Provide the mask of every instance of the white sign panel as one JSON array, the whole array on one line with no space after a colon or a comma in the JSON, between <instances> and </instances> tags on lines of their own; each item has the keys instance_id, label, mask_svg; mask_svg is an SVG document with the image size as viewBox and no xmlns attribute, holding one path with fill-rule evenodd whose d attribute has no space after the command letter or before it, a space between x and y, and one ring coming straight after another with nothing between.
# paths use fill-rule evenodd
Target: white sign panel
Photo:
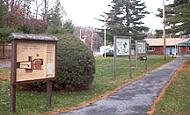
<instances>
[{"instance_id":1,"label":"white sign panel","mask_svg":"<svg viewBox=\"0 0 190 115\"><path fill-rule=\"evenodd\" d=\"M129 50L130 46L129 48L130 43L130 39L123 39L117 38L116 41L116 55L129 55Z\"/></svg>"},{"instance_id":2,"label":"white sign panel","mask_svg":"<svg viewBox=\"0 0 190 115\"><path fill-rule=\"evenodd\" d=\"M137 43L137 53L140 54L145 54L146 52L146 43L143 41L140 42L139 40Z\"/></svg>"}]
</instances>

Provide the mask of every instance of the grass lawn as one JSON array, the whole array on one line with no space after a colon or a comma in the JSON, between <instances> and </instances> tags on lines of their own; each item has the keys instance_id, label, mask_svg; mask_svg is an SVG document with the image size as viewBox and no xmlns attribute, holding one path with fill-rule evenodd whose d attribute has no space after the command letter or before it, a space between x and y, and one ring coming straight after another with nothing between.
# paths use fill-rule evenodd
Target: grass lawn
<instances>
[{"instance_id":1,"label":"grass lawn","mask_svg":"<svg viewBox=\"0 0 190 115\"><path fill-rule=\"evenodd\" d=\"M101 57L97 57L96 60L96 76L91 89L90 90L74 92L53 92L53 99L52 108L48 109L46 104L47 102L47 97L46 93L30 92L17 91L17 113L15 114L22 115L26 115L28 114L33 115L42 114L49 111L55 111L60 109L58 108L67 108L75 106L80 103L89 100L106 93L115 89L123 84L127 83L132 80L128 76L128 68L127 61L128 61L126 57L123 57L117 58L117 65L116 69L117 71L116 76L117 74L117 79L115 80L112 79L112 65L113 59L112 57L106 58ZM10 94L9 96L10 89L9 82L8 80L6 81L0 82L0 115L7 115L11 114L9 106ZM148 70L151 70L156 68L163 64L163 56L149 56L148 59ZM138 62L139 68L133 70L133 78L137 78L144 73L143 65L144 66L143 62ZM8 69L0 69L1 75L0 73L1 76L6 75L10 72L6 70ZM168 58L168 61L171 61L170 58Z\"/></svg>"},{"instance_id":2,"label":"grass lawn","mask_svg":"<svg viewBox=\"0 0 190 115\"><path fill-rule=\"evenodd\" d=\"M156 110L155 115L190 115L190 60L189 58L180 70L175 80L169 87L164 95L161 99L156 105Z\"/></svg>"},{"instance_id":3,"label":"grass lawn","mask_svg":"<svg viewBox=\"0 0 190 115\"><path fill-rule=\"evenodd\" d=\"M10 75L10 69L8 68L3 68L1 69L0 70L0 80L8 80Z\"/></svg>"}]
</instances>

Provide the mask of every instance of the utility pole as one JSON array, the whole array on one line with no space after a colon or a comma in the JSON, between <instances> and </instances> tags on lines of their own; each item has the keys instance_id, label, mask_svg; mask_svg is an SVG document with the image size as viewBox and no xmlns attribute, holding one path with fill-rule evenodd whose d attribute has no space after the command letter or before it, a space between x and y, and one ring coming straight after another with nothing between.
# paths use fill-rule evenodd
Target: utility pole
<instances>
[{"instance_id":1,"label":"utility pole","mask_svg":"<svg viewBox=\"0 0 190 115\"><path fill-rule=\"evenodd\" d=\"M165 64L166 62L166 29L165 31L166 27L166 22L165 9L165 0L163 0L163 38L164 42L163 47L164 61Z\"/></svg>"},{"instance_id":2,"label":"utility pole","mask_svg":"<svg viewBox=\"0 0 190 115\"><path fill-rule=\"evenodd\" d=\"M104 29L104 45L106 48L106 33L107 35L106 30L106 26ZM106 58L106 51L104 49L104 55Z\"/></svg>"},{"instance_id":3,"label":"utility pole","mask_svg":"<svg viewBox=\"0 0 190 115\"><path fill-rule=\"evenodd\" d=\"M94 39L94 31L92 27L91 34L92 34L91 37L91 50L93 51Z\"/></svg>"},{"instance_id":4,"label":"utility pole","mask_svg":"<svg viewBox=\"0 0 190 115\"><path fill-rule=\"evenodd\" d=\"M80 40L82 40L82 30L80 26L80 33L79 31L80 36Z\"/></svg>"}]
</instances>

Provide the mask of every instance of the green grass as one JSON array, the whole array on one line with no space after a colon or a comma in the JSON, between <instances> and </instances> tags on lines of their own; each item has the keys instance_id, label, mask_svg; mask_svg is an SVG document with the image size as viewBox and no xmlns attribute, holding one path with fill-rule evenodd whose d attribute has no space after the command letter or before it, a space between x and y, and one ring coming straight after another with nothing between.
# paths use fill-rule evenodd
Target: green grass
<instances>
[{"instance_id":1,"label":"green grass","mask_svg":"<svg viewBox=\"0 0 190 115\"><path fill-rule=\"evenodd\" d=\"M81 91L75 92L53 92L53 99L52 108L47 108L47 96L45 92L41 93L37 92L27 92L17 91L17 115L25 115L29 114L31 115L35 115L49 111L53 111L60 108L68 108L78 104L87 100L92 99L103 94L116 88L123 84L128 82L131 80L128 76L128 67L127 63L128 61L127 57L123 57L117 58L117 64L116 71L117 79L115 80L112 79L112 65L113 59L112 57L106 58L102 57L98 57L97 59L96 57L96 76L94 81L90 90ZM0 84L0 115L7 115L12 114L10 111L9 104L10 96L9 94L10 90L9 81L5 81L1 83ZM148 59L148 70L151 70L163 64L163 57L161 56L150 56ZM137 69L133 69L133 78L135 78L141 75L143 75L144 71L143 66L144 66L143 62L138 62L139 68ZM7 71L5 70L4 70L0 69L0 71ZM5 75L8 72L4 72Z\"/></svg>"},{"instance_id":2,"label":"green grass","mask_svg":"<svg viewBox=\"0 0 190 115\"><path fill-rule=\"evenodd\" d=\"M160 99L162 100L157 103L159 104L156 104L156 110L155 115L190 115L190 58L182 68L177 76L177 78L175 80L169 87L164 95L165 96Z\"/></svg>"},{"instance_id":3,"label":"green grass","mask_svg":"<svg viewBox=\"0 0 190 115\"><path fill-rule=\"evenodd\" d=\"M8 68L1 68L0 71L0 80L4 80L9 78L10 73L10 69Z\"/></svg>"}]
</instances>

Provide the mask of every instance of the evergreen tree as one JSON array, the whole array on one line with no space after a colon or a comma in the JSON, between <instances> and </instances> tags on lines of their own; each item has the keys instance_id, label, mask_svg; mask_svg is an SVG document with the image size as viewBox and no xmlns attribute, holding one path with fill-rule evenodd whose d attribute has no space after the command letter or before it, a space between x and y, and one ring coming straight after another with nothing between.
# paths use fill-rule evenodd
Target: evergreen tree
<instances>
[{"instance_id":1,"label":"evergreen tree","mask_svg":"<svg viewBox=\"0 0 190 115\"><path fill-rule=\"evenodd\" d=\"M163 30L155 30L156 34L156 38L162 38L163 34Z\"/></svg>"},{"instance_id":2,"label":"evergreen tree","mask_svg":"<svg viewBox=\"0 0 190 115\"><path fill-rule=\"evenodd\" d=\"M143 26L144 23L143 23L141 19L143 19L147 13L148 14L150 13L146 11L145 10L146 7L144 2L141 2L141 0L113 0L112 3L112 5L110 5L111 9L109 13L104 13L106 14L102 16L106 19L105 20L101 20L99 21L104 21L107 26L108 32L108 38L111 42L113 40L113 36L115 35L126 36L130 36L134 39L142 39L145 37L145 33L144 32L148 31L148 27Z\"/></svg>"},{"instance_id":3,"label":"evergreen tree","mask_svg":"<svg viewBox=\"0 0 190 115\"><path fill-rule=\"evenodd\" d=\"M73 21L69 19L65 21L63 25L63 29L66 30L64 31L72 34L74 33L74 26L72 22Z\"/></svg>"},{"instance_id":4,"label":"evergreen tree","mask_svg":"<svg viewBox=\"0 0 190 115\"><path fill-rule=\"evenodd\" d=\"M183 35L189 35L190 33L190 0L174 0L173 4L166 5L166 23L168 26L168 30L167 28L168 33L173 34L174 37L177 37ZM161 17L162 19L162 9L158 9L159 13L160 12L157 16Z\"/></svg>"},{"instance_id":5,"label":"evergreen tree","mask_svg":"<svg viewBox=\"0 0 190 115\"><path fill-rule=\"evenodd\" d=\"M7 12L6 6L3 0L0 0L0 27L4 26L3 25L3 15L4 17Z\"/></svg>"},{"instance_id":6,"label":"evergreen tree","mask_svg":"<svg viewBox=\"0 0 190 115\"><path fill-rule=\"evenodd\" d=\"M55 6L52 8L51 9L49 13L47 15L47 20L48 24L49 24L47 29L47 33L54 34L63 33L61 34L65 33L69 33L73 34L74 30L74 26L72 22L73 21L69 19L64 22L62 20L63 16L66 14L61 5L60 0L56 0Z\"/></svg>"},{"instance_id":7,"label":"evergreen tree","mask_svg":"<svg viewBox=\"0 0 190 115\"><path fill-rule=\"evenodd\" d=\"M62 16L61 11L61 5L60 0L56 0L55 6L52 8L49 14L47 14L47 20L49 25L57 26L61 27L59 26L62 26L62 21L61 20Z\"/></svg>"}]
</instances>

